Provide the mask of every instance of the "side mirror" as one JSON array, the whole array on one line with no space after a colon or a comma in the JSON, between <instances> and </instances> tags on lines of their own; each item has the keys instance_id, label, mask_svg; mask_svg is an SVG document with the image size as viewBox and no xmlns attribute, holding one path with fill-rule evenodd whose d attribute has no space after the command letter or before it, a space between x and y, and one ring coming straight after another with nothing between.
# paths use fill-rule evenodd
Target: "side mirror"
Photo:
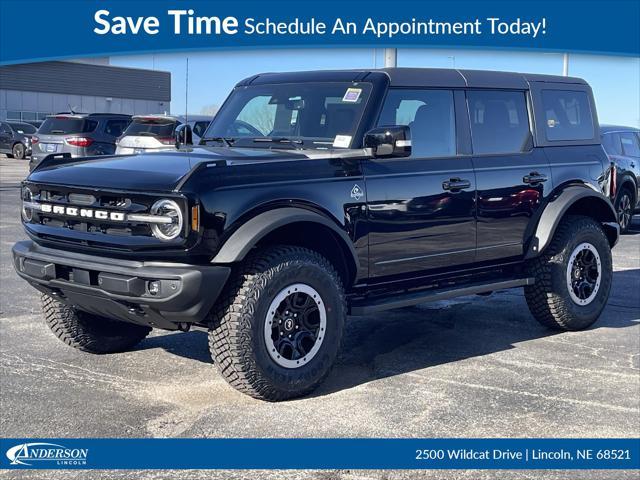
<instances>
[{"instance_id":1,"label":"side mirror","mask_svg":"<svg viewBox=\"0 0 640 480\"><path fill-rule=\"evenodd\" d=\"M364 139L364 148L371 148L374 157L407 157L411 155L411 135L409 126L390 126L386 127L379 127L371 130L366 133Z\"/></svg>"},{"instance_id":2,"label":"side mirror","mask_svg":"<svg viewBox=\"0 0 640 480\"><path fill-rule=\"evenodd\" d=\"M175 128L175 145L176 149L179 149L181 145L192 145L193 142L192 137L192 130L190 124L182 124Z\"/></svg>"}]
</instances>

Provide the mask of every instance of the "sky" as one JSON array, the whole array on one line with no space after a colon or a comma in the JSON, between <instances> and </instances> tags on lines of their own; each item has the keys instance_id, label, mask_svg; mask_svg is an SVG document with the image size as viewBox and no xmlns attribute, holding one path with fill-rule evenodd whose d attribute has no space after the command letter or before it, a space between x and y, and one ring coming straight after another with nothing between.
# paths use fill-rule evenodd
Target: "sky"
<instances>
[{"instance_id":1,"label":"sky","mask_svg":"<svg viewBox=\"0 0 640 480\"><path fill-rule=\"evenodd\" d=\"M370 48L348 49L318 49L286 49L192 52L151 55L112 56L110 60L112 65L170 71L172 75L172 88L171 113L180 114L185 113L185 104L191 114L207 113L221 105L237 81L257 73L304 70L370 68L383 66L383 50ZM640 57L569 54L569 75L583 78L591 85L596 101L600 123L607 123L640 127ZM430 67L513 71L561 75L563 66L562 53L552 53L491 50L432 49L398 49L398 67ZM187 57L189 62L188 75L188 96L186 87Z\"/></svg>"}]
</instances>

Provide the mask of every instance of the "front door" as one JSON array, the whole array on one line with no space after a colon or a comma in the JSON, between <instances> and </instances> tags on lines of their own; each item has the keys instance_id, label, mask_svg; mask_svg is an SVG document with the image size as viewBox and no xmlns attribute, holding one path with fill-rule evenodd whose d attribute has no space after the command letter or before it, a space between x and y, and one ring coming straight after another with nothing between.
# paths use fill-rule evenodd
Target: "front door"
<instances>
[{"instance_id":1,"label":"front door","mask_svg":"<svg viewBox=\"0 0 640 480\"><path fill-rule=\"evenodd\" d=\"M548 160L542 149L534 149L525 91L469 90L467 94L473 149L473 160L477 184L477 261L489 261L522 256L525 234L531 218L542 205L542 201L552 188L551 173Z\"/></svg>"},{"instance_id":2,"label":"front door","mask_svg":"<svg viewBox=\"0 0 640 480\"><path fill-rule=\"evenodd\" d=\"M377 125L407 125L411 128L412 156L404 158L376 158L365 160L363 166L366 184L369 232L370 277L398 276L432 269L457 266L473 262L475 258L475 180L471 157L459 155L456 139L456 122L454 92L450 90L410 89L390 89Z\"/></svg>"}]
</instances>

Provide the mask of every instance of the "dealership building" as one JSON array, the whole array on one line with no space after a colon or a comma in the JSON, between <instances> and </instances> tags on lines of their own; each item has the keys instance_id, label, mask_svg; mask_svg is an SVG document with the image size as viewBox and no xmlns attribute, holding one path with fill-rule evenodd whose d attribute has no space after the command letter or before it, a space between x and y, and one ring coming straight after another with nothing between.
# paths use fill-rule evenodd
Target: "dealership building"
<instances>
[{"instance_id":1,"label":"dealership building","mask_svg":"<svg viewBox=\"0 0 640 480\"><path fill-rule=\"evenodd\" d=\"M57 61L0 66L0 120L33 121L43 120L46 116L55 113L70 111L88 113L110 113L143 114L170 112L171 92L171 76L170 72L110 66L108 57L81 61Z\"/></svg>"}]
</instances>

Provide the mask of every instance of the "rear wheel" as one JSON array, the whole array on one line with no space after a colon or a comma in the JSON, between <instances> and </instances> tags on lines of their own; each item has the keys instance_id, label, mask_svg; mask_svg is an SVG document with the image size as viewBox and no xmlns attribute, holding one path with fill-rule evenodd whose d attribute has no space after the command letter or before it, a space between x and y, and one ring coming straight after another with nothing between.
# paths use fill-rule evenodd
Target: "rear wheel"
<instances>
[{"instance_id":1,"label":"rear wheel","mask_svg":"<svg viewBox=\"0 0 640 480\"><path fill-rule=\"evenodd\" d=\"M531 261L529 265L529 272L535 279L534 285L525 287L525 295L530 311L538 321L549 328L561 330L580 330L588 327L596 321L607 302L612 280L612 260L609 242L600 224L590 217L578 216L570 216L562 220L556 231L551 243L541 256Z\"/></svg>"},{"instance_id":2,"label":"rear wheel","mask_svg":"<svg viewBox=\"0 0 640 480\"><path fill-rule=\"evenodd\" d=\"M277 401L305 395L317 387L327 375L337 355L341 341L346 308L341 280L330 263L318 253L304 248L289 246L274 246L252 254L239 266L215 310L209 340L211 355L220 373L229 384L241 392L262 400Z\"/></svg>"},{"instance_id":3,"label":"rear wheel","mask_svg":"<svg viewBox=\"0 0 640 480\"><path fill-rule=\"evenodd\" d=\"M21 143L17 143L13 146L12 150L12 154L15 159L19 159L21 160L25 158L25 155L26 151L25 146Z\"/></svg>"},{"instance_id":4,"label":"rear wheel","mask_svg":"<svg viewBox=\"0 0 640 480\"><path fill-rule=\"evenodd\" d=\"M618 220L620 227L620 232L623 233L627 232L629 228L633 214L634 207L633 200L633 195L630 189L625 187L620 193L616 201L615 207L618 215Z\"/></svg>"},{"instance_id":5,"label":"rear wheel","mask_svg":"<svg viewBox=\"0 0 640 480\"><path fill-rule=\"evenodd\" d=\"M98 354L113 353L127 350L134 346L144 339L152 329L148 327L117 321L80 311L66 305L43 293L42 298L42 307L46 323L57 338L68 345L82 351Z\"/></svg>"}]
</instances>

